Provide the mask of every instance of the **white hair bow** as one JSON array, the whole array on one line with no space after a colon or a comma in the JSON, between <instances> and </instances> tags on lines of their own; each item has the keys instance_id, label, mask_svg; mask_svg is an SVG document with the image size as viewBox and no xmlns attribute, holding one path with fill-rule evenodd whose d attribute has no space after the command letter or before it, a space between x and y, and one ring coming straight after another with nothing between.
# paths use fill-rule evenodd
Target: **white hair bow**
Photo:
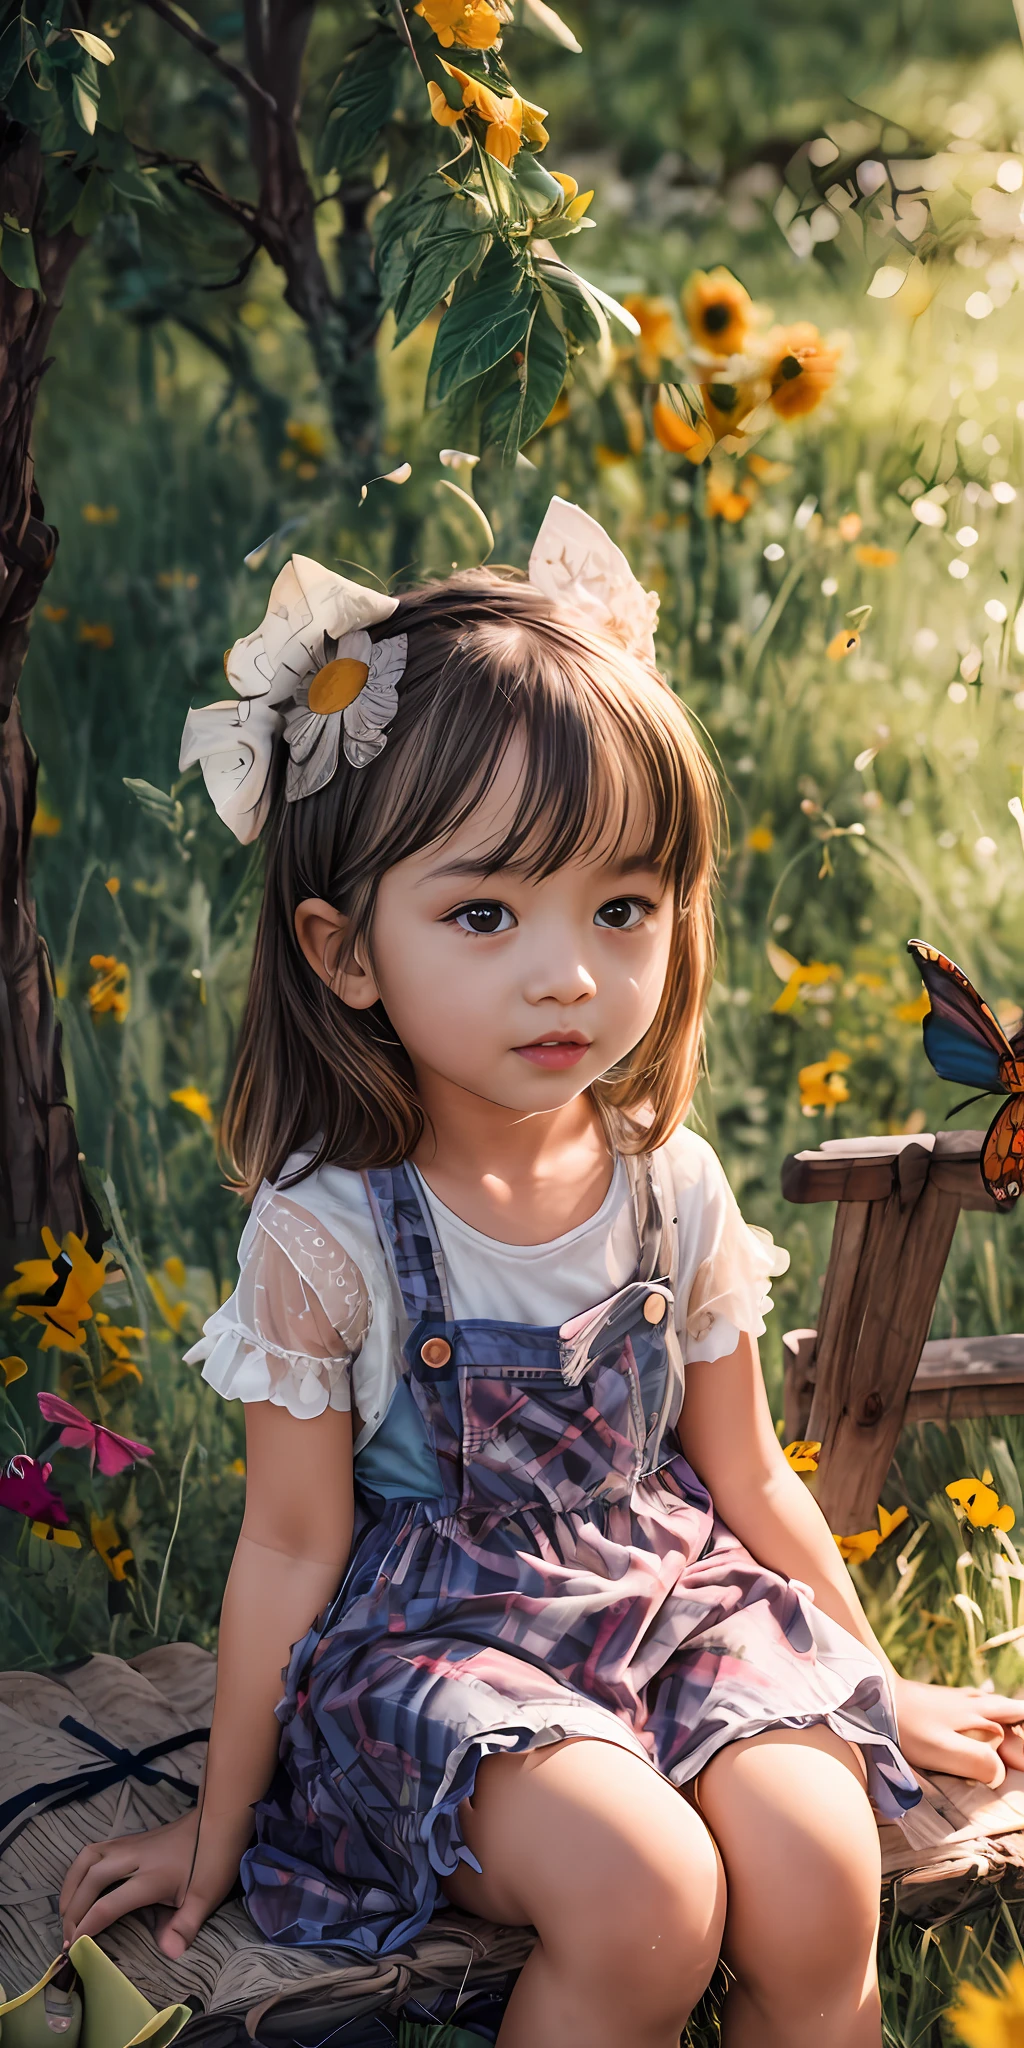
<instances>
[{"instance_id":1,"label":"white hair bow","mask_svg":"<svg viewBox=\"0 0 1024 2048\"><path fill-rule=\"evenodd\" d=\"M310 559L295 554L275 579L264 619L256 630L236 641L225 657L225 673L236 697L188 711L178 760L181 771L198 761L217 813L243 845L257 839L269 810L273 749L282 735L289 751L284 794L289 802L321 790L334 777L341 752L353 767L362 767L381 751L398 704L397 688L408 656L405 633L372 643L366 629L391 617L399 600L347 580ZM652 663L659 598L641 587L624 556L600 525L580 508L558 497L552 498L530 556L529 581L552 598L569 602L633 653Z\"/></svg>"},{"instance_id":2,"label":"white hair bow","mask_svg":"<svg viewBox=\"0 0 1024 2048\"><path fill-rule=\"evenodd\" d=\"M589 616L595 627L614 636L631 653L653 664L655 659L654 633L658 619L659 596L641 587L626 558L597 521L579 507L555 495L550 502L529 558L529 581L554 599L565 601Z\"/></svg>"},{"instance_id":3,"label":"white hair bow","mask_svg":"<svg viewBox=\"0 0 1024 2048\"><path fill-rule=\"evenodd\" d=\"M392 616L399 600L345 579L308 558L294 555L274 581L265 618L256 630L236 641L225 657L225 672L237 698L190 710L186 719L178 765L183 770L199 760L216 812L244 845L256 840L268 814L273 746L282 733L290 746L285 795L291 801L324 787L335 773L341 747L354 766L363 765L384 747L386 727L397 711L397 683L405 664L407 641L405 634L373 645L365 629Z\"/></svg>"}]
</instances>

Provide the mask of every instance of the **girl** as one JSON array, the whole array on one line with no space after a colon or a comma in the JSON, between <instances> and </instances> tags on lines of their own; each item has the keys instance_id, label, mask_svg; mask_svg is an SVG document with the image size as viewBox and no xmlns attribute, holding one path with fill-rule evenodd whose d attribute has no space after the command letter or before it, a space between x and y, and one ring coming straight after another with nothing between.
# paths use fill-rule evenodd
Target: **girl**
<instances>
[{"instance_id":1,"label":"girl","mask_svg":"<svg viewBox=\"0 0 1024 2048\"><path fill-rule=\"evenodd\" d=\"M246 1405L246 1512L223 1603L217 1696L200 1817L83 1851L60 1900L69 1939L153 1901L171 1905L160 1944L179 1956L241 1872L249 1913L267 1938L374 1954L407 1943L442 1902L539 1932L500 2029L500 2048L673 2048L722 1951L734 1974L724 2029L732 2048L878 2048L879 1845L872 1810L896 1818L919 1797L913 1763L1000 1782L1020 1703L901 1681L874 1640L825 1522L778 1447L757 1362L769 1282L787 1258L742 1221L714 1152L683 1124L697 1075L711 955L716 784L679 703L653 669L653 607L618 551L587 516L554 500L523 582L483 572L387 599L296 557L275 584L267 617L226 659L237 700L190 714L181 761L199 758L218 809L242 840L268 826L265 898L225 1132L253 1209L240 1245L240 1283L193 1353L211 1386Z\"/></svg>"}]
</instances>

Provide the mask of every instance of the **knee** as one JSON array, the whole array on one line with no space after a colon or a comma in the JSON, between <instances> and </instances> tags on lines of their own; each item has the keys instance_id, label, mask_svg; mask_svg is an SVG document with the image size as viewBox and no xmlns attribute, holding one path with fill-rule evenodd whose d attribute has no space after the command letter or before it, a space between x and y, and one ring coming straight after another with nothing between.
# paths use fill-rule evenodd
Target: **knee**
<instances>
[{"instance_id":1,"label":"knee","mask_svg":"<svg viewBox=\"0 0 1024 2048\"><path fill-rule=\"evenodd\" d=\"M772 2004L780 1991L788 1997L799 1984L802 2003L828 2011L851 1998L859 1998L867 1981L873 1978L880 1904L880 1868L873 1820L871 1843L807 1839L799 1856L786 1861L774 1902L763 1899L757 1912L744 1914L746 1939L730 1946L729 1962L748 1990L764 1993Z\"/></svg>"},{"instance_id":2,"label":"knee","mask_svg":"<svg viewBox=\"0 0 1024 2048\"><path fill-rule=\"evenodd\" d=\"M718 1853L706 1831L695 1832L679 1859L634 1857L599 1900L588 1903L586 1935L577 1948L576 1967L609 2008L622 2013L626 2031L639 2017L684 2023L710 1981L720 1954L726 1907L724 1874Z\"/></svg>"}]
</instances>

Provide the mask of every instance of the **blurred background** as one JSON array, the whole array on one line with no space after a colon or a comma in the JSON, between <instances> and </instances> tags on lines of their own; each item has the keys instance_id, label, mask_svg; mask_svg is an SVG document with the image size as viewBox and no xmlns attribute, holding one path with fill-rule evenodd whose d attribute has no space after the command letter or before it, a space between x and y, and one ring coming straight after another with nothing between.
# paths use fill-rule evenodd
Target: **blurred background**
<instances>
[{"instance_id":1,"label":"blurred background","mask_svg":"<svg viewBox=\"0 0 1024 2048\"><path fill-rule=\"evenodd\" d=\"M221 694L222 650L260 619L271 579L292 549L406 583L489 557L522 566L551 492L576 499L604 523L661 601L660 656L720 767L729 815L707 1067L692 1119L719 1151L748 1219L771 1229L793 1255L764 1344L765 1372L780 1415L782 1330L815 1322L832 1212L783 1204L778 1175L784 1154L833 1136L938 1129L957 1095L934 1077L922 1053L920 987L904 942L919 934L953 955L1008 1024L1024 1000L1024 852L1014 815L1024 764L1024 348L1024 55L1010 0L780 0L758 9L742 0L567 1L561 13L583 50L511 27L505 45L520 90L549 111L547 163L595 194L569 261L634 312L639 338L615 322L515 466L439 459L451 423L424 402L435 314L395 347L391 314L363 353L351 418L270 258L240 261L235 223L188 207L140 248L113 207L74 266L37 412L36 470L61 546L35 623L20 698L42 769L32 868L38 912L55 964L67 1075L91 1189L113 1232L101 1313L76 1351L6 1304L2 1457L40 1440L35 1393L101 1386L110 1427L153 1446L154 1457L106 1480L66 1453L55 1475L85 1542L40 1541L23 1514L0 1515L3 1661L35 1666L180 1635L210 1645L244 1493L241 1412L206 1390L180 1355L233 1284L242 1208L224 1186L214 1144L245 981L259 885L259 855L237 848L176 756L186 708ZM980 1658L975 1643L1021 1619L979 1536L965 1617L964 1537L944 1485L986 1467L1020 1519L1024 1429L1012 1423L906 1433L886 1500L924 1534L858 1570L875 1621L904 1669L1018 1689L1024 1668L1016 1643ZM244 122L229 87L152 13L126 8L101 25L154 144L245 190ZM670 399L674 363L700 379L702 320L724 297L742 339L801 370L745 431L729 431L736 393L711 382L712 445L699 446ZM1024 1328L1020 1220L962 1216L932 1334ZM324 262L360 293L389 166L373 165L357 222L324 172L315 222ZM306 64L311 122L370 12L346 5L317 15ZM933 2039L909 2028L905 1983L891 2041ZM228 47L238 22L211 9L203 24Z\"/></svg>"}]
</instances>

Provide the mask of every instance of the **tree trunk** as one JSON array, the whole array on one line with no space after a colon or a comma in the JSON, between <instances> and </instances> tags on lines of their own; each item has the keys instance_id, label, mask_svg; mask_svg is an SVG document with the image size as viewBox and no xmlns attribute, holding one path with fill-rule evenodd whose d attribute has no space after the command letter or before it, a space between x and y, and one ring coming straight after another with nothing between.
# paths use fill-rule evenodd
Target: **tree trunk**
<instances>
[{"instance_id":1,"label":"tree trunk","mask_svg":"<svg viewBox=\"0 0 1024 2048\"><path fill-rule=\"evenodd\" d=\"M49 238L39 230L44 195L41 157L35 141L9 122L0 126L0 212L33 229L43 293L20 288L0 273L0 1279L7 1277L16 1258L39 1254L41 1228L47 1223L60 1240L69 1229L84 1235L90 1213L82 1185L72 1113L67 1102L49 954L37 930L28 870L37 763L21 724L16 692L27 649L31 615L53 561L58 535L46 521L34 478L30 435L40 380L47 366L46 349L74 258L83 244L68 228Z\"/></svg>"}]
</instances>

